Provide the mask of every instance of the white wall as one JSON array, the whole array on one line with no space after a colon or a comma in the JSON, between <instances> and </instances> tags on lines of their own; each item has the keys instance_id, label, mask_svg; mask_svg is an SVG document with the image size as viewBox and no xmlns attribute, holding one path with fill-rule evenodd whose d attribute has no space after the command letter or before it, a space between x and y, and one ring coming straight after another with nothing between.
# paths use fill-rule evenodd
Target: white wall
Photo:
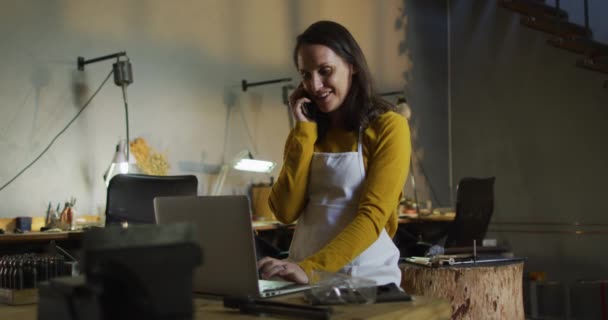
<instances>
[{"instance_id":1,"label":"white wall","mask_svg":"<svg viewBox=\"0 0 608 320\"><path fill-rule=\"evenodd\" d=\"M399 54L399 44L405 37L403 29L396 28L395 23L405 2L396 0L337 0L331 1L231 0L177 1L0 0L0 186L4 184L39 154L75 114L111 70L112 60L87 65L84 72L76 71L76 58L81 55L88 59L125 50L133 63L134 83L128 87L131 138L144 137L153 148L165 153L171 165L170 174L196 174L199 179L199 194L207 194L216 175L203 172L246 147L255 151L257 156L281 163L283 144L288 132L288 123L279 85L252 88L244 94L240 89L241 80L258 81L286 77L299 78L291 60L294 38L312 22L322 19L330 19L344 24L360 42L382 92L402 88L409 63L407 55ZM105 188L101 177L110 162L116 142L125 137L123 104L120 90L110 80L80 117L31 168L0 192L0 217L43 216L49 202L57 203L73 196L78 199L76 209L79 214L101 214L105 209ZM251 181L268 180L267 176L251 175L238 180L234 177L228 180L223 193L243 193L245 185ZM231 117L227 128L227 112L230 108Z\"/></svg>"}]
</instances>

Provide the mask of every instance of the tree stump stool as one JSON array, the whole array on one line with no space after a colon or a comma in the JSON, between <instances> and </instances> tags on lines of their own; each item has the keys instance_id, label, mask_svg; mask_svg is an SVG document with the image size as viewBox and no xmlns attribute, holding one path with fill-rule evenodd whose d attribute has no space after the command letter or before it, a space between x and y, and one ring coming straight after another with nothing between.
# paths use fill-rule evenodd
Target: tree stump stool
<instances>
[{"instance_id":1,"label":"tree stump stool","mask_svg":"<svg viewBox=\"0 0 608 320\"><path fill-rule=\"evenodd\" d=\"M409 295L421 295L447 299L452 304L452 320L461 319L524 319L522 287L523 269L523 261L519 260L512 262L488 263L434 267L426 267L408 263L401 265L402 271L402 287Z\"/></svg>"}]
</instances>

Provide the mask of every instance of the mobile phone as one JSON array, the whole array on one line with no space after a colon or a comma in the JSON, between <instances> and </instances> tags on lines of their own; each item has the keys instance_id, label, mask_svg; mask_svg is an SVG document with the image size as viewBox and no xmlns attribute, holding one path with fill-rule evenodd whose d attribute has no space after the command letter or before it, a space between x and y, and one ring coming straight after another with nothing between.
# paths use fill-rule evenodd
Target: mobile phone
<instances>
[{"instance_id":1,"label":"mobile phone","mask_svg":"<svg viewBox=\"0 0 608 320\"><path fill-rule=\"evenodd\" d=\"M302 107L302 111L304 115L305 116L309 119L312 120L316 120L318 116L319 112L318 107L313 103L304 103Z\"/></svg>"}]
</instances>

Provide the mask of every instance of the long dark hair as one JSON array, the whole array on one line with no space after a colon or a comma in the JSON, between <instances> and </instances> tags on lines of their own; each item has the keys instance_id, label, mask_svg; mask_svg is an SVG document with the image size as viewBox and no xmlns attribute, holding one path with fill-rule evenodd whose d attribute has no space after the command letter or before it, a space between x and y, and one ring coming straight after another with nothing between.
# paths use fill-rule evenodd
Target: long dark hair
<instances>
[{"instance_id":1,"label":"long dark hair","mask_svg":"<svg viewBox=\"0 0 608 320\"><path fill-rule=\"evenodd\" d=\"M347 130L356 131L361 127L365 128L378 116L388 111L395 111L396 107L377 95L373 80L363 53L355 39L345 27L333 21L318 21L310 26L301 34L297 37L293 55L294 63L298 68L298 51L304 45L322 45L328 47L348 63L352 65L355 72L352 77L351 87L341 107L343 113L344 125ZM321 117L317 119L318 124L319 138L323 137L329 124L327 114L321 113Z\"/></svg>"}]
</instances>

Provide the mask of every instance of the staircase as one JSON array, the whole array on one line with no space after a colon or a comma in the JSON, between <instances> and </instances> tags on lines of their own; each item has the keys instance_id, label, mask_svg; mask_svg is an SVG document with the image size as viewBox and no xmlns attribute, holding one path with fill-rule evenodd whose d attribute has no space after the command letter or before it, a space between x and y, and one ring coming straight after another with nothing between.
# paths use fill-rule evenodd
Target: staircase
<instances>
[{"instance_id":1,"label":"staircase","mask_svg":"<svg viewBox=\"0 0 608 320\"><path fill-rule=\"evenodd\" d=\"M546 41L551 46L573 52L584 56L576 61L576 65L581 68L603 73L608 75L608 45L593 40L593 34L589 24L588 14L589 13L588 0L581 1L584 8L585 18L585 25L582 26L568 21L568 13L560 8L559 4L559 0L555 0L555 6L547 5L544 0L499 0L499 6L503 8L511 10L522 15L520 22L524 26L545 32L554 36ZM608 88L608 79L603 84L604 88Z\"/></svg>"}]
</instances>

